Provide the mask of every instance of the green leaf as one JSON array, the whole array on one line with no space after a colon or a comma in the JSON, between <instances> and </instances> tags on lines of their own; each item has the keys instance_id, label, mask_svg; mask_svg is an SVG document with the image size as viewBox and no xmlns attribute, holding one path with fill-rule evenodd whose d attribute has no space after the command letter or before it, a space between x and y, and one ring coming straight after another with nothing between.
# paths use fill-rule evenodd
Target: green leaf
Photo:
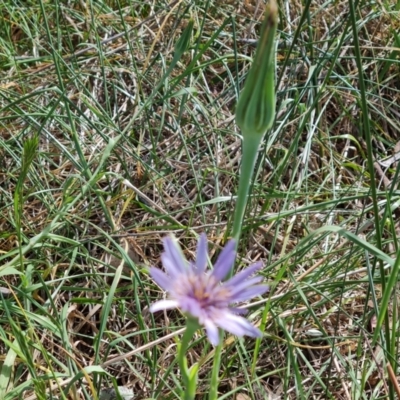
<instances>
[{"instance_id":1,"label":"green leaf","mask_svg":"<svg viewBox=\"0 0 400 400\"><path fill-rule=\"evenodd\" d=\"M7 266L3 266L5 267L0 267L0 277L10 275L21 275L22 273L23 272L19 271L13 267Z\"/></svg>"},{"instance_id":2,"label":"green leaf","mask_svg":"<svg viewBox=\"0 0 400 400\"><path fill-rule=\"evenodd\" d=\"M17 354L13 349L14 348L10 348L7 353L7 355L2 366L0 376L0 399L3 399L6 393L7 388L9 387L13 368Z\"/></svg>"}]
</instances>

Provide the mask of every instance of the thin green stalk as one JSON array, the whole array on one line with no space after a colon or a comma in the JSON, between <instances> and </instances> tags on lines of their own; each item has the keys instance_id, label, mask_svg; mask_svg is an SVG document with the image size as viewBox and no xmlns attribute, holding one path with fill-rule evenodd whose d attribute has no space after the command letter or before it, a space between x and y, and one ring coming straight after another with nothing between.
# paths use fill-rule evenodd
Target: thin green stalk
<instances>
[{"instance_id":1,"label":"thin green stalk","mask_svg":"<svg viewBox=\"0 0 400 400\"><path fill-rule=\"evenodd\" d=\"M220 344L216 347L215 351L213 368L210 387L209 400L217 400L218 396L219 377L221 360L222 349L223 337L223 333L221 330L220 335Z\"/></svg>"},{"instance_id":2,"label":"thin green stalk","mask_svg":"<svg viewBox=\"0 0 400 400\"><path fill-rule=\"evenodd\" d=\"M371 196L373 207L375 223L377 248L382 249L381 226L381 222L379 214L378 199L376 185L374 177L375 175L374 161L373 148L368 106L366 98L366 90L363 70L364 72L363 64L361 58L361 51L360 47L357 27L356 23L355 6L353 1L349 1L350 12L355 52L355 58L358 70L360 93L360 97L362 113L362 126L367 149L368 170L371 178L370 183ZM380 270L382 278L385 276L383 265L380 261ZM382 279L382 289L385 290L385 281ZM387 326L388 332L389 330L389 326Z\"/></svg>"},{"instance_id":3,"label":"thin green stalk","mask_svg":"<svg viewBox=\"0 0 400 400\"><path fill-rule=\"evenodd\" d=\"M193 400L196 394L197 372L197 367L196 365L188 369L186 355L187 350L195 332L199 328L197 321L189 317L187 321L187 326L182 338L182 340L179 346L178 357L178 361L182 377L183 382L185 387L183 391L183 400Z\"/></svg>"},{"instance_id":4,"label":"thin green stalk","mask_svg":"<svg viewBox=\"0 0 400 400\"><path fill-rule=\"evenodd\" d=\"M254 169L258 155L258 151L262 136L254 137L253 140L243 140L242 149L242 162L239 181L238 195L235 209L232 236L236 241L236 248L237 248L241 233L244 215L246 207Z\"/></svg>"},{"instance_id":5,"label":"thin green stalk","mask_svg":"<svg viewBox=\"0 0 400 400\"><path fill-rule=\"evenodd\" d=\"M236 248L237 248L241 232L249 191L260 144L265 134L271 127L275 118L275 105L276 101L275 90L275 37L278 21L278 7L275 0L271 0L266 8L259 41L253 63L247 77L245 85L240 95L236 111L236 121L242 132L243 139L242 144L242 163L241 167L237 201L236 205L232 235L236 240ZM231 270L231 276L235 272Z\"/></svg>"},{"instance_id":6,"label":"thin green stalk","mask_svg":"<svg viewBox=\"0 0 400 400\"><path fill-rule=\"evenodd\" d=\"M364 70L361 56L361 52L357 27L355 5L353 1L349 1L350 17L352 27L355 52L355 60L357 65L359 81L361 109L362 109L362 127L367 149L368 170L370 175L370 184L371 196L374 214L376 235L375 236L377 248L382 250L381 221L379 211L377 191L375 179L375 173L373 147L368 104L367 103L367 97L366 87L364 79ZM391 354L390 325L389 315L385 312L386 305L384 299L381 304L382 309L378 318L379 322L384 320L385 328L385 347L388 353ZM390 278L387 286L386 278L386 274L382 260L377 260L379 266L383 297L388 303L391 294L391 290L395 287ZM390 392L389 395L392 400L394 397L393 385L391 383L389 387ZM396 259L396 267L400 263ZM393 268L392 273L398 268Z\"/></svg>"},{"instance_id":7,"label":"thin green stalk","mask_svg":"<svg viewBox=\"0 0 400 400\"><path fill-rule=\"evenodd\" d=\"M16 234L18 239L19 247L18 245L21 271L24 272L24 265L22 248L23 246L23 233L22 222L24 198L24 192L23 188L26 177L27 178L29 170L37 153L38 146L39 142L39 137L40 136L36 135L26 140L23 146L23 150L20 174L17 183L15 190L14 197L14 214L16 229Z\"/></svg>"}]
</instances>

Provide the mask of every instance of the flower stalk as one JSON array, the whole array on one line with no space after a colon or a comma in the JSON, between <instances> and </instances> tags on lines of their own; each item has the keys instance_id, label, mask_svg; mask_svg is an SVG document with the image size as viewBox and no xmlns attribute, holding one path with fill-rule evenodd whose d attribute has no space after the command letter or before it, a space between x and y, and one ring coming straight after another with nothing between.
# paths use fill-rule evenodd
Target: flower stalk
<instances>
[{"instance_id":1,"label":"flower stalk","mask_svg":"<svg viewBox=\"0 0 400 400\"><path fill-rule=\"evenodd\" d=\"M245 211L247 204L254 168L256 163L259 146L261 142L262 136L257 139L255 136L252 140L242 140L242 157L241 170L239 180L239 185L233 224L232 237L236 239L236 243L238 243L241 234ZM233 274L234 270L230 272Z\"/></svg>"},{"instance_id":2,"label":"flower stalk","mask_svg":"<svg viewBox=\"0 0 400 400\"><path fill-rule=\"evenodd\" d=\"M240 237L249 191L260 144L267 130L271 128L275 117L275 37L278 20L278 9L276 0L270 0L265 13L265 17L262 25L261 34L254 60L239 99L236 112L236 121L242 133L242 161L240 175L237 201L234 216L234 221L232 233L233 238L238 242Z\"/></svg>"},{"instance_id":3,"label":"flower stalk","mask_svg":"<svg viewBox=\"0 0 400 400\"><path fill-rule=\"evenodd\" d=\"M192 400L195 398L196 392L198 373L198 365L197 363L192 366L188 368L186 356L187 350L189 346L190 342L199 326L198 322L192 318L188 318L185 332L184 332L182 340L179 346L178 357L178 361L182 377L183 382L185 387L183 390L184 393L182 397L185 400Z\"/></svg>"},{"instance_id":4,"label":"flower stalk","mask_svg":"<svg viewBox=\"0 0 400 400\"><path fill-rule=\"evenodd\" d=\"M218 398L219 377L221 360L222 350L222 344L223 332L221 331L220 333L221 337L221 341L218 345L215 351L214 358L212 374L211 379L210 389L209 396L209 400L217 400Z\"/></svg>"}]
</instances>

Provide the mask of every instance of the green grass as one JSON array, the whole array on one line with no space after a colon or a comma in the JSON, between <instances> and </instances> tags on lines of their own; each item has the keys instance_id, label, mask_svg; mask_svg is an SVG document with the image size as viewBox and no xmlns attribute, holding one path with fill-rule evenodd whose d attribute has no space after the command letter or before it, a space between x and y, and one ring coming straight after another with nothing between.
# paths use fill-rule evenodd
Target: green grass
<instances>
[{"instance_id":1,"label":"green grass","mask_svg":"<svg viewBox=\"0 0 400 400\"><path fill-rule=\"evenodd\" d=\"M136 398L176 399L182 385L176 360L176 347L185 319L177 312L150 314L147 306L163 295L148 275L147 266L160 264L161 238L170 232L176 234L187 257L192 260L198 234L207 231L213 260L225 243L231 231L240 160L240 132L234 122L235 106L254 53L264 6L257 2L180 1L172 3L131 1L61 2L5 0L0 19L0 288L0 399L97 399L103 389L124 386L132 390ZM271 286L270 295L251 304L249 318L266 332L261 341L226 337L221 355L219 398L284 399L396 399L397 382L390 378L388 367L399 376L398 308L399 164L390 158L400 151L400 91L399 82L400 22L397 2L280 2L277 59L277 119L262 145L243 228L236 268L261 259L266 263L262 273ZM207 399L211 379L214 350L199 332L187 359L200 362L198 399ZM188 50L177 56L175 46L192 17L194 25Z\"/></svg>"}]
</instances>

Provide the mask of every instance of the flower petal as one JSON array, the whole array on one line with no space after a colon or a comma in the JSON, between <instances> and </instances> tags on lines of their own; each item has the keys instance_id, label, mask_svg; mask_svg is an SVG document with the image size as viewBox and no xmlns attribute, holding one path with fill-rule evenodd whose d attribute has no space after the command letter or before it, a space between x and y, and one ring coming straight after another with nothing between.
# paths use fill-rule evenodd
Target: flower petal
<instances>
[{"instance_id":1,"label":"flower petal","mask_svg":"<svg viewBox=\"0 0 400 400\"><path fill-rule=\"evenodd\" d=\"M162 289L166 291L170 291L172 286L172 281L170 277L159 269L154 267L150 267L149 271L151 276L154 280Z\"/></svg>"},{"instance_id":2,"label":"flower petal","mask_svg":"<svg viewBox=\"0 0 400 400\"><path fill-rule=\"evenodd\" d=\"M169 275L174 279L182 275L180 268L177 268L177 264L165 253L164 252L161 256L161 258L162 264L168 274Z\"/></svg>"},{"instance_id":3,"label":"flower petal","mask_svg":"<svg viewBox=\"0 0 400 400\"><path fill-rule=\"evenodd\" d=\"M234 285L229 284L229 281L223 284L223 287L231 292L233 296L241 291L258 283L264 280L262 276L255 276L255 277L248 279Z\"/></svg>"},{"instance_id":4,"label":"flower petal","mask_svg":"<svg viewBox=\"0 0 400 400\"><path fill-rule=\"evenodd\" d=\"M168 300L161 300L154 303L150 306L149 310L153 313L157 311L170 309L175 308L177 308L179 305L178 301L174 300L170 300L166 299Z\"/></svg>"},{"instance_id":5,"label":"flower petal","mask_svg":"<svg viewBox=\"0 0 400 400\"><path fill-rule=\"evenodd\" d=\"M235 260L236 254L235 248L236 244L235 240L231 239L226 245L220 254L215 264L212 274L217 281L221 281L227 276L229 272L232 268Z\"/></svg>"},{"instance_id":6,"label":"flower petal","mask_svg":"<svg viewBox=\"0 0 400 400\"><path fill-rule=\"evenodd\" d=\"M204 273L207 265L208 251L207 236L203 233L202 232L199 239L197 248L196 261L195 266L196 264L197 274L201 274Z\"/></svg>"},{"instance_id":7,"label":"flower petal","mask_svg":"<svg viewBox=\"0 0 400 400\"><path fill-rule=\"evenodd\" d=\"M164 258L165 260L169 259L169 267L171 264L175 267L172 269L179 271L180 273L184 273L188 270L188 265L187 261L184 256L178 243L172 235L168 237L164 238L163 242L164 246Z\"/></svg>"},{"instance_id":8,"label":"flower petal","mask_svg":"<svg viewBox=\"0 0 400 400\"><path fill-rule=\"evenodd\" d=\"M237 336L243 336L245 335L253 337L261 337L262 335L261 331L244 318L239 316L228 313L224 313L224 316L219 319L217 323L219 327Z\"/></svg>"},{"instance_id":9,"label":"flower petal","mask_svg":"<svg viewBox=\"0 0 400 400\"><path fill-rule=\"evenodd\" d=\"M212 345L217 346L219 343L220 338L219 337L219 331L217 327L213 321L207 319L204 323L205 329L206 327L207 336L209 340Z\"/></svg>"},{"instance_id":10,"label":"flower petal","mask_svg":"<svg viewBox=\"0 0 400 400\"><path fill-rule=\"evenodd\" d=\"M260 295L268 291L270 286L266 285L256 285L251 287L250 287L233 296L232 297L232 301L235 302L239 302L251 299L252 298Z\"/></svg>"},{"instance_id":11,"label":"flower petal","mask_svg":"<svg viewBox=\"0 0 400 400\"><path fill-rule=\"evenodd\" d=\"M261 268L262 268L264 262L260 261L255 263L244 269L237 274L225 283L228 285L232 285L235 286L246 279L256 271Z\"/></svg>"},{"instance_id":12,"label":"flower petal","mask_svg":"<svg viewBox=\"0 0 400 400\"><path fill-rule=\"evenodd\" d=\"M197 300L193 298L186 297L181 299L180 300L180 307L184 313L190 314L193 317L199 320L200 324L204 318L203 317L203 310L200 304Z\"/></svg>"}]
</instances>

